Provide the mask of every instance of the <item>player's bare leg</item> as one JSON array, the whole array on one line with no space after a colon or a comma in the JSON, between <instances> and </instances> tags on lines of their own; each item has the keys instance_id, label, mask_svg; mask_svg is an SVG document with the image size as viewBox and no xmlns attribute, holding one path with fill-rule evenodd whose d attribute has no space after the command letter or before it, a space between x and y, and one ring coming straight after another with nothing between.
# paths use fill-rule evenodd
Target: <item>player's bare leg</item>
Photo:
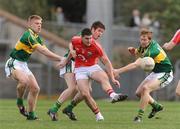
<instances>
[{"instance_id":1,"label":"player's bare leg","mask_svg":"<svg viewBox=\"0 0 180 129\"><path fill-rule=\"evenodd\" d=\"M90 80L86 79L80 79L82 80L77 80L77 82L78 88L83 97L85 101L88 106L96 116L96 119L97 121L102 120L104 119L100 112L98 107L97 106L96 102L95 102L90 93L88 85Z\"/></svg>"},{"instance_id":2,"label":"player's bare leg","mask_svg":"<svg viewBox=\"0 0 180 129\"><path fill-rule=\"evenodd\" d=\"M28 106L29 104L28 110L29 114L27 119L29 120L33 120L38 119L35 113L36 105L38 97L38 95L40 91L40 89L36 80L33 74L28 76L29 78L29 86L28 101Z\"/></svg>"},{"instance_id":3,"label":"player's bare leg","mask_svg":"<svg viewBox=\"0 0 180 129\"><path fill-rule=\"evenodd\" d=\"M158 80L152 80L150 81L144 81L144 83L141 83L144 85L140 85L140 87L136 90L139 90L135 93L139 92L140 96L141 96L140 99L140 108L138 112L138 114L134 119L135 122L140 122L144 113L145 110L148 104L149 104L153 107L152 111L149 115L149 119L150 117L152 118L155 114L157 112L161 110L158 110L164 108L154 100L150 95L151 92L155 90L159 89L160 81Z\"/></svg>"},{"instance_id":4,"label":"player's bare leg","mask_svg":"<svg viewBox=\"0 0 180 129\"><path fill-rule=\"evenodd\" d=\"M66 81L68 88L65 90L63 92L58 99L58 100L61 104L70 98L74 96L77 92L77 88L75 79L74 75L75 77L74 73L66 73L64 76L64 78Z\"/></svg>"},{"instance_id":5,"label":"player's bare leg","mask_svg":"<svg viewBox=\"0 0 180 129\"><path fill-rule=\"evenodd\" d=\"M76 116L73 112L73 108L83 100L84 100L84 99L80 92L78 90L78 94L77 92L76 94L69 105L65 107L65 108L61 111L69 117L69 119L73 120L77 120ZM89 81L89 85L88 83L89 87L89 91L92 92L91 82L93 81Z\"/></svg>"},{"instance_id":6,"label":"player's bare leg","mask_svg":"<svg viewBox=\"0 0 180 129\"><path fill-rule=\"evenodd\" d=\"M70 98L72 98L77 92L77 88L75 78L74 73L65 73L64 78L66 81L68 88L62 92L62 93L59 97L57 101L53 106L53 107L49 109L48 114L51 118L53 120L51 121L56 121L58 120L57 115L57 113L59 109L64 102Z\"/></svg>"},{"instance_id":7,"label":"player's bare leg","mask_svg":"<svg viewBox=\"0 0 180 129\"><path fill-rule=\"evenodd\" d=\"M18 81L18 84L16 90L17 88L16 92L17 90L17 105L19 109L19 112L23 115L27 117L28 115L27 111L26 110L23 102L25 91L28 85L28 77L25 73L20 70L13 70L12 73L12 78Z\"/></svg>"},{"instance_id":8,"label":"player's bare leg","mask_svg":"<svg viewBox=\"0 0 180 129\"><path fill-rule=\"evenodd\" d=\"M180 96L180 81L179 79L178 84L176 90L176 95L179 96Z\"/></svg>"},{"instance_id":9,"label":"player's bare leg","mask_svg":"<svg viewBox=\"0 0 180 129\"><path fill-rule=\"evenodd\" d=\"M109 95L112 100L112 103L122 101L126 99L127 97L127 95L119 94L115 93L109 81L109 79L107 75L104 71L96 71L92 73L91 78L96 81L100 83L104 91Z\"/></svg>"}]
</instances>

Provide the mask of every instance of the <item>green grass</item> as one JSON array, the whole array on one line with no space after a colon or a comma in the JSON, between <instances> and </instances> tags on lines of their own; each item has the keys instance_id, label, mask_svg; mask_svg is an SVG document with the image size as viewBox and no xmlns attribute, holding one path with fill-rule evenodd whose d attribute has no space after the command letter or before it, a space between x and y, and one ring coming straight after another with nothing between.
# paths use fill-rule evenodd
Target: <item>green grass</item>
<instances>
[{"instance_id":1,"label":"green grass","mask_svg":"<svg viewBox=\"0 0 180 129\"><path fill-rule=\"evenodd\" d=\"M78 117L78 121L71 121L63 114L59 110L59 121L54 122L50 120L46 113L48 109L55 101L53 100L39 100L37 107L37 113L41 120L37 121L27 121L24 117L20 115L15 104L17 102L14 100L0 99L0 129L176 129L180 128L180 102L161 102L165 106L165 110L158 114L157 115L158 119L152 118L154 119L148 119L147 117L150 111L150 106L146 111L142 123L135 123L132 121L134 117L137 113L138 107L139 102L126 101L121 103L111 104L105 100L101 100L97 101L98 104L105 119L105 121L97 122L95 120L95 116L84 103L82 103L76 107L74 111Z\"/></svg>"}]
</instances>

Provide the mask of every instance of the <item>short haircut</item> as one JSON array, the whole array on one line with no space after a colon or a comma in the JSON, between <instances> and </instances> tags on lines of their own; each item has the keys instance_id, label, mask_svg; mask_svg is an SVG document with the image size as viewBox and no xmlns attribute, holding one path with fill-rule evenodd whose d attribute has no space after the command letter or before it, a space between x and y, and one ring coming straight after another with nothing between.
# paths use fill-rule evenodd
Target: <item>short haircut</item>
<instances>
[{"instance_id":1,"label":"short haircut","mask_svg":"<svg viewBox=\"0 0 180 129\"><path fill-rule=\"evenodd\" d=\"M146 28L142 28L140 32L140 36L143 35L148 35L149 40L153 39L152 38L152 31L150 29Z\"/></svg>"},{"instance_id":2,"label":"short haircut","mask_svg":"<svg viewBox=\"0 0 180 129\"><path fill-rule=\"evenodd\" d=\"M95 28L93 29L97 30L95 29L100 28L105 30L105 25L100 21L96 21L92 24L91 29Z\"/></svg>"},{"instance_id":3,"label":"short haircut","mask_svg":"<svg viewBox=\"0 0 180 129\"><path fill-rule=\"evenodd\" d=\"M81 32L81 36L84 37L85 35L89 36L93 34L92 33L90 29L88 28L84 28Z\"/></svg>"},{"instance_id":4,"label":"short haircut","mask_svg":"<svg viewBox=\"0 0 180 129\"><path fill-rule=\"evenodd\" d=\"M28 21L30 21L34 19L42 20L42 18L38 15L32 15L28 17Z\"/></svg>"}]
</instances>

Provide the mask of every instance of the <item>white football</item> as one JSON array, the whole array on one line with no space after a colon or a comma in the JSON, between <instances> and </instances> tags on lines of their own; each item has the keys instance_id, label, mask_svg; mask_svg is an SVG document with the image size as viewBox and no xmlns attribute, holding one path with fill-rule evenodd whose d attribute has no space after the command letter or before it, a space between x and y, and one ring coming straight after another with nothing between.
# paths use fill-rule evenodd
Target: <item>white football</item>
<instances>
[{"instance_id":1,"label":"white football","mask_svg":"<svg viewBox=\"0 0 180 129\"><path fill-rule=\"evenodd\" d=\"M143 70L148 72L153 70L154 66L155 66L155 62L154 62L153 58L149 57L143 57L140 62L140 68Z\"/></svg>"}]
</instances>

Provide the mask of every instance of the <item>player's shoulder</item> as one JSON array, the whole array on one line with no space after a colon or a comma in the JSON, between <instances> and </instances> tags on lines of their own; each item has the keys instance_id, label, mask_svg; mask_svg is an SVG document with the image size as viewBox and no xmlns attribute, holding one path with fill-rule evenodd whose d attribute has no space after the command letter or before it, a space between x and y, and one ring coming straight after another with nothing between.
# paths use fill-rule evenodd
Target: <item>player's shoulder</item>
<instances>
[{"instance_id":1,"label":"player's shoulder","mask_svg":"<svg viewBox=\"0 0 180 129\"><path fill-rule=\"evenodd\" d=\"M81 36L79 35L75 35L77 36L73 36L72 39L73 40L80 40L81 38Z\"/></svg>"},{"instance_id":2,"label":"player's shoulder","mask_svg":"<svg viewBox=\"0 0 180 129\"><path fill-rule=\"evenodd\" d=\"M179 37L180 35L180 29L178 29L175 34L174 36L177 37L175 36Z\"/></svg>"},{"instance_id":3,"label":"player's shoulder","mask_svg":"<svg viewBox=\"0 0 180 129\"><path fill-rule=\"evenodd\" d=\"M180 33L180 29L179 30L178 28L177 33Z\"/></svg>"},{"instance_id":4,"label":"player's shoulder","mask_svg":"<svg viewBox=\"0 0 180 129\"><path fill-rule=\"evenodd\" d=\"M102 48L102 47L100 43L101 42L99 42L95 40L94 41L94 42L98 48L99 47L101 50Z\"/></svg>"},{"instance_id":5,"label":"player's shoulder","mask_svg":"<svg viewBox=\"0 0 180 129\"><path fill-rule=\"evenodd\" d=\"M81 36L79 36L75 35L77 36L73 36L71 41L74 42L80 42L81 40Z\"/></svg>"},{"instance_id":6,"label":"player's shoulder","mask_svg":"<svg viewBox=\"0 0 180 129\"><path fill-rule=\"evenodd\" d=\"M155 49L158 45L159 47L159 43L155 40L152 40L150 44L150 47L155 47Z\"/></svg>"},{"instance_id":7,"label":"player's shoulder","mask_svg":"<svg viewBox=\"0 0 180 129\"><path fill-rule=\"evenodd\" d=\"M23 33L22 37L29 37L30 36L30 32L31 31L27 30Z\"/></svg>"},{"instance_id":8,"label":"player's shoulder","mask_svg":"<svg viewBox=\"0 0 180 129\"><path fill-rule=\"evenodd\" d=\"M102 51L103 51L103 49L100 43L97 41L93 39L92 38L92 42L93 46L97 49L95 50Z\"/></svg>"},{"instance_id":9,"label":"player's shoulder","mask_svg":"<svg viewBox=\"0 0 180 129\"><path fill-rule=\"evenodd\" d=\"M150 46L150 50L152 51L159 50L157 49L161 48L159 44L156 40L152 40Z\"/></svg>"},{"instance_id":10,"label":"player's shoulder","mask_svg":"<svg viewBox=\"0 0 180 129\"><path fill-rule=\"evenodd\" d=\"M28 41L29 36L30 38L30 34L29 30L26 30L22 35L20 38L21 43L22 42L24 42Z\"/></svg>"}]
</instances>

